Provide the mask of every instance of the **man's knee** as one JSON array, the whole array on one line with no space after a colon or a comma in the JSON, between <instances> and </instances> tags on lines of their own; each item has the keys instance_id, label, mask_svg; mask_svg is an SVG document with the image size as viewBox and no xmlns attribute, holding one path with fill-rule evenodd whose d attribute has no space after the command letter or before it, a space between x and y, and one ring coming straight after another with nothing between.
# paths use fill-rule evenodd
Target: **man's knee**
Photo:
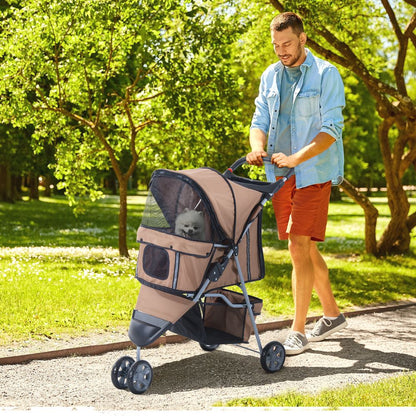
<instances>
[{"instance_id":1,"label":"man's knee","mask_svg":"<svg viewBox=\"0 0 416 416\"><path fill-rule=\"evenodd\" d=\"M305 236L290 234L289 239L288 246L291 257L293 261L310 261L311 241L310 236Z\"/></svg>"}]
</instances>

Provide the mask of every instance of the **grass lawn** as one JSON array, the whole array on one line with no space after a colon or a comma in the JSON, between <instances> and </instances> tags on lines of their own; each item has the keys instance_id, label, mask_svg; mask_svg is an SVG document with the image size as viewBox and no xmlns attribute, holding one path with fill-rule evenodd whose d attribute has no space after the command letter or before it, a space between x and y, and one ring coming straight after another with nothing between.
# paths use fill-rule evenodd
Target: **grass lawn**
<instances>
[{"instance_id":1,"label":"grass lawn","mask_svg":"<svg viewBox=\"0 0 416 416\"><path fill-rule=\"evenodd\" d=\"M63 197L43 198L39 201L23 201L13 204L0 204L0 345L6 345L13 341L60 337L67 334L75 336L93 331L110 331L122 327L127 329L137 297L139 285L134 276L138 245L135 236L144 206L145 194L129 197L129 218L128 227L130 259L120 258L117 251L118 229L118 198L110 196L91 204L84 215L76 217ZM347 199L330 205L327 241L319 245L329 265L334 293L342 309L416 297L416 286L414 282L416 275L416 238L412 242L412 254L377 259L363 254L364 245L363 238L364 219L360 207ZM272 318L292 316L293 312L290 281L291 265L285 242L277 241L269 205L265 211L263 241L266 264L266 278L247 286L250 294L264 299L262 316ZM384 198L374 198L380 213L380 233L386 223L388 210ZM313 297L310 314L320 313L318 298ZM416 204L416 197L410 202Z\"/></svg>"},{"instance_id":2,"label":"grass lawn","mask_svg":"<svg viewBox=\"0 0 416 416\"><path fill-rule=\"evenodd\" d=\"M323 391L315 395L292 392L277 395L271 398L262 399L248 398L232 400L226 403L218 403L219 406L233 407L237 406L244 407L319 407L331 409L336 409L340 407L412 407L416 406L416 397L414 393L416 390L416 373L409 373L398 377L394 377L371 384L364 384L352 385L347 387Z\"/></svg>"}]
</instances>

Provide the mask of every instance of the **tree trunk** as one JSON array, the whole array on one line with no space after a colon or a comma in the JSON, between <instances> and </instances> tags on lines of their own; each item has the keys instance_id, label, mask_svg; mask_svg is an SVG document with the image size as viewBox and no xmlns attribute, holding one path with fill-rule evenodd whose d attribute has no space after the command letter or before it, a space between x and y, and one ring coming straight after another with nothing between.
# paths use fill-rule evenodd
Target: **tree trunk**
<instances>
[{"instance_id":1,"label":"tree trunk","mask_svg":"<svg viewBox=\"0 0 416 416\"><path fill-rule=\"evenodd\" d=\"M12 191L11 189L12 199L14 201L18 201L22 200L21 192L22 192L21 186L22 184L22 177L19 175L11 175L11 185Z\"/></svg>"},{"instance_id":2,"label":"tree trunk","mask_svg":"<svg viewBox=\"0 0 416 416\"><path fill-rule=\"evenodd\" d=\"M52 181L51 180L51 176L48 174L47 173L44 177L44 188L45 186L44 195L46 197L50 197L52 193L51 189L51 185Z\"/></svg>"},{"instance_id":3,"label":"tree trunk","mask_svg":"<svg viewBox=\"0 0 416 416\"><path fill-rule=\"evenodd\" d=\"M29 176L29 196L30 200L39 200L39 179L37 174L32 172L31 172Z\"/></svg>"},{"instance_id":4,"label":"tree trunk","mask_svg":"<svg viewBox=\"0 0 416 416\"><path fill-rule=\"evenodd\" d=\"M123 176L118 178L119 182L119 196L120 200L119 207L119 252L120 256L129 257L129 254L127 244L127 186L128 180Z\"/></svg>"},{"instance_id":5,"label":"tree trunk","mask_svg":"<svg viewBox=\"0 0 416 416\"><path fill-rule=\"evenodd\" d=\"M344 180L340 186L348 196L349 196L358 204L363 208L365 216L365 242L366 252L372 254L377 255L376 227L377 220L378 216L378 211L371 202L368 197L358 191L348 180L344 179Z\"/></svg>"},{"instance_id":6,"label":"tree trunk","mask_svg":"<svg viewBox=\"0 0 416 416\"><path fill-rule=\"evenodd\" d=\"M13 202L11 177L9 167L6 165L0 164L0 201L5 202Z\"/></svg>"},{"instance_id":7,"label":"tree trunk","mask_svg":"<svg viewBox=\"0 0 416 416\"><path fill-rule=\"evenodd\" d=\"M387 193L388 203L391 215L391 219L387 227L383 233L377 245L377 255L385 255L389 253L403 253L409 250L410 244L410 232L407 221L410 208L406 193L403 188L400 173L400 164L402 160L403 151L396 148L402 143L406 143L406 139L404 129L400 120L388 119L387 117L381 124L379 130L379 139L386 173ZM389 138L389 131L395 123L399 131L399 136L396 140L394 148L392 150Z\"/></svg>"}]
</instances>

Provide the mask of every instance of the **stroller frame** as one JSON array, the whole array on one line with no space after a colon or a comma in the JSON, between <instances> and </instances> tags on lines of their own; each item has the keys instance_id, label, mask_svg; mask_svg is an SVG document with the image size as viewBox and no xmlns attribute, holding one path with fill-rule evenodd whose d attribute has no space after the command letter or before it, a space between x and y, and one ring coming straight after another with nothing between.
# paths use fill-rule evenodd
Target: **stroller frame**
<instances>
[{"instance_id":1,"label":"stroller frame","mask_svg":"<svg viewBox=\"0 0 416 416\"><path fill-rule=\"evenodd\" d=\"M234 244L230 247L219 243L214 243L214 248L229 249L220 261L213 264L196 294L187 294L188 298L196 305L203 299L219 299L223 304L232 309L246 309L257 344L258 351L235 342L220 342L224 344L232 344L260 355L260 363L263 369L269 373L277 372L282 368L285 361L285 350L282 344L273 340L263 347L255 319L254 307L247 290L243 271L239 260L238 245ZM113 384L116 388L129 391L135 394L141 394L147 391L153 379L153 369L147 361L141 359L141 346L137 345L136 350L136 360L127 356L121 357L112 367L111 376ZM204 293L210 283L218 281L232 258L237 269L239 283L235 283L242 291L242 301L235 303L222 293ZM282 186L293 173L292 168L287 175L275 183L271 184L266 196L259 204L262 208ZM230 177L234 170L246 163L246 158L240 158L224 173L224 177ZM168 330L174 328L175 324L161 320L164 324L160 325L160 329L156 336L160 336ZM206 351L214 351L220 344L212 344L200 342L201 348ZM242 235L247 234L255 218L247 223ZM147 321L159 321L158 319L144 314ZM264 158L264 162L270 162L270 158ZM173 332L182 333L177 331Z\"/></svg>"}]
</instances>

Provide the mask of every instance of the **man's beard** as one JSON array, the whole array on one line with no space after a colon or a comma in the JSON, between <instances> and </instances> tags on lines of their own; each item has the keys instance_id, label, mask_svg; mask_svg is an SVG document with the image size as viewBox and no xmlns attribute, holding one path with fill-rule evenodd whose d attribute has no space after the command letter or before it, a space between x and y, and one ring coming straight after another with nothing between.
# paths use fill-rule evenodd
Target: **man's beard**
<instances>
[{"instance_id":1,"label":"man's beard","mask_svg":"<svg viewBox=\"0 0 416 416\"><path fill-rule=\"evenodd\" d=\"M296 55L292 55L290 59L288 61L284 62L282 61L283 64L288 67L294 66L295 63L301 58L302 54L302 50L300 42L299 41L298 47L296 51ZM279 57L281 60L283 59Z\"/></svg>"}]
</instances>

